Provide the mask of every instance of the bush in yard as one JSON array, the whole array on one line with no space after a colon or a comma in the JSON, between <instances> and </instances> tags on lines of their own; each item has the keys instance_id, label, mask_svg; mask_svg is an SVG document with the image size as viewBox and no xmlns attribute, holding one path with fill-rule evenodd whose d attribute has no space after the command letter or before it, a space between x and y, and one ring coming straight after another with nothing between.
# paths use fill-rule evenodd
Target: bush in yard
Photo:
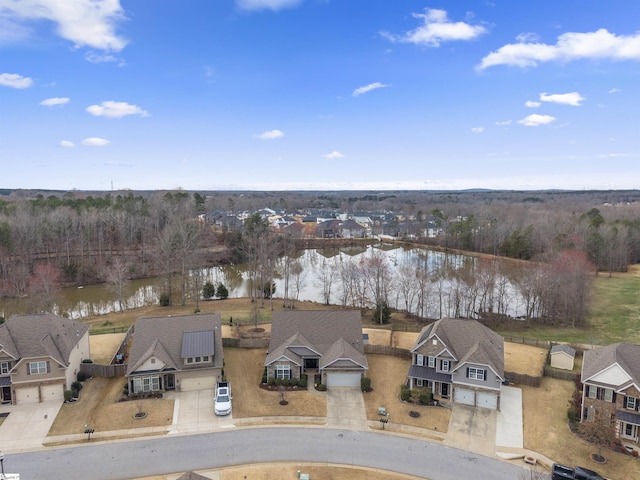
<instances>
[{"instance_id":1,"label":"bush in yard","mask_svg":"<svg viewBox=\"0 0 640 480\"><path fill-rule=\"evenodd\" d=\"M363 392L367 392L371 391L371 379L368 377L361 377L361 391Z\"/></svg>"},{"instance_id":2,"label":"bush in yard","mask_svg":"<svg viewBox=\"0 0 640 480\"><path fill-rule=\"evenodd\" d=\"M406 385L402 385L400 389L400 394L401 400L405 402L409 402L411 399L411 392L410 388Z\"/></svg>"},{"instance_id":3,"label":"bush in yard","mask_svg":"<svg viewBox=\"0 0 640 480\"><path fill-rule=\"evenodd\" d=\"M298 386L298 379L294 378L293 378L289 380L289 385L293 387Z\"/></svg>"},{"instance_id":4,"label":"bush in yard","mask_svg":"<svg viewBox=\"0 0 640 480\"><path fill-rule=\"evenodd\" d=\"M306 375L302 375L298 381L298 386L302 388L306 388L307 386L307 377Z\"/></svg>"},{"instance_id":5,"label":"bush in yard","mask_svg":"<svg viewBox=\"0 0 640 480\"><path fill-rule=\"evenodd\" d=\"M269 386L273 386L276 385L276 379L274 377L270 377L267 382Z\"/></svg>"},{"instance_id":6,"label":"bush in yard","mask_svg":"<svg viewBox=\"0 0 640 480\"><path fill-rule=\"evenodd\" d=\"M219 298L220 299L227 299L229 295L229 292L227 288L224 284L220 283L218 283L218 284L215 291L215 296Z\"/></svg>"},{"instance_id":7,"label":"bush in yard","mask_svg":"<svg viewBox=\"0 0 640 480\"><path fill-rule=\"evenodd\" d=\"M319 391L323 392L327 390L327 386L324 384L318 384L316 388Z\"/></svg>"},{"instance_id":8,"label":"bush in yard","mask_svg":"<svg viewBox=\"0 0 640 480\"><path fill-rule=\"evenodd\" d=\"M69 402L73 396L73 392L70 390L64 390L64 400L65 402Z\"/></svg>"},{"instance_id":9,"label":"bush in yard","mask_svg":"<svg viewBox=\"0 0 640 480\"><path fill-rule=\"evenodd\" d=\"M89 358L87 358L82 360L82 363L90 364L94 363L92 362L94 361Z\"/></svg>"},{"instance_id":10,"label":"bush in yard","mask_svg":"<svg viewBox=\"0 0 640 480\"><path fill-rule=\"evenodd\" d=\"M262 383L265 384L267 383L267 374L265 374L267 373L263 374L262 379Z\"/></svg>"},{"instance_id":11,"label":"bush in yard","mask_svg":"<svg viewBox=\"0 0 640 480\"><path fill-rule=\"evenodd\" d=\"M423 405L429 405L431 402L433 398L432 392L428 389L421 389L419 393L419 403Z\"/></svg>"},{"instance_id":12,"label":"bush in yard","mask_svg":"<svg viewBox=\"0 0 640 480\"><path fill-rule=\"evenodd\" d=\"M88 376L85 372L81 371L80 370L77 374L77 380L78 382L82 382L86 380L88 377Z\"/></svg>"},{"instance_id":13,"label":"bush in yard","mask_svg":"<svg viewBox=\"0 0 640 480\"><path fill-rule=\"evenodd\" d=\"M216 290L214 285L212 282L208 281L204 284L202 291L202 295L205 300L208 300L212 299L215 295Z\"/></svg>"}]
</instances>

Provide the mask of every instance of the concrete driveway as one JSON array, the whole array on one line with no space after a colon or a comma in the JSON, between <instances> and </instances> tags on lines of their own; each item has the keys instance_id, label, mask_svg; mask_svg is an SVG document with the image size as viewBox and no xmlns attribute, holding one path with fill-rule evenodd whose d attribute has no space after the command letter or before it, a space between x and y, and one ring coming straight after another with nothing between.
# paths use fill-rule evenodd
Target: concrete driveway
<instances>
[{"instance_id":1,"label":"concrete driveway","mask_svg":"<svg viewBox=\"0 0 640 480\"><path fill-rule=\"evenodd\" d=\"M327 425L332 428L341 428L353 430L367 430L368 426L366 416L366 412L361 389L358 387L329 387L327 390Z\"/></svg>"},{"instance_id":2,"label":"concrete driveway","mask_svg":"<svg viewBox=\"0 0 640 480\"><path fill-rule=\"evenodd\" d=\"M496 448L505 447L519 449L523 449L523 420L522 397L522 389L508 386L503 386L501 390L501 397L500 401L501 409L497 416L496 443Z\"/></svg>"},{"instance_id":3,"label":"concrete driveway","mask_svg":"<svg viewBox=\"0 0 640 480\"><path fill-rule=\"evenodd\" d=\"M173 392L165 394L165 398L174 399L174 409L173 422L169 433L178 433L183 434L208 432L222 428L229 428L233 427L233 413L227 416L219 417L214 414L214 389L205 390L186 392Z\"/></svg>"},{"instance_id":4,"label":"concrete driveway","mask_svg":"<svg viewBox=\"0 0 640 480\"><path fill-rule=\"evenodd\" d=\"M493 456L495 451L497 411L484 408L474 407L453 403L449 426L444 444L449 446L458 448L487 456Z\"/></svg>"},{"instance_id":5,"label":"concrete driveway","mask_svg":"<svg viewBox=\"0 0 640 480\"><path fill-rule=\"evenodd\" d=\"M59 401L51 401L21 405L4 405L0 408L0 412L9 414L0 426L0 438L2 442L2 450L6 452L26 451L43 448L42 442L47 435L63 403Z\"/></svg>"}]
</instances>

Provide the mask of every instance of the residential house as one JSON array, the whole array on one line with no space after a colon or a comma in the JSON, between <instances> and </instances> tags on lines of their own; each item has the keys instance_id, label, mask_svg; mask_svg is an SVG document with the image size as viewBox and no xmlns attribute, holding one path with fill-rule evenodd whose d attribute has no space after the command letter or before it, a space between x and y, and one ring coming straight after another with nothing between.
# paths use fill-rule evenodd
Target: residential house
<instances>
[{"instance_id":1,"label":"residential house","mask_svg":"<svg viewBox=\"0 0 640 480\"><path fill-rule=\"evenodd\" d=\"M365 238L367 235L367 228L361 225L352 219L347 219L342 222L340 226L340 233L343 238Z\"/></svg>"},{"instance_id":2,"label":"residential house","mask_svg":"<svg viewBox=\"0 0 640 480\"><path fill-rule=\"evenodd\" d=\"M361 315L359 310L294 311L273 311L270 342L265 364L268 378L298 379L303 375L309 375L309 382L318 374L320 383L330 386L360 386L360 378L366 375L368 365L364 352Z\"/></svg>"},{"instance_id":3,"label":"residential house","mask_svg":"<svg viewBox=\"0 0 640 480\"><path fill-rule=\"evenodd\" d=\"M89 332L89 325L48 313L46 314L20 315L8 319L0 328L0 387L2 403L22 404L42 402L49 400L64 401L64 390L70 390L72 382L76 381L82 359L90 359Z\"/></svg>"},{"instance_id":4,"label":"residential house","mask_svg":"<svg viewBox=\"0 0 640 480\"><path fill-rule=\"evenodd\" d=\"M597 419L599 414L605 413L614 417L617 436L625 441L639 443L640 437L640 345L625 343L618 343L584 352L581 379L583 385L581 421L591 421Z\"/></svg>"},{"instance_id":5,"label":"residential house","mask_svg":"<svg viewBox=\"0 0 640 480\"><path fill-rule=\"evenodd\" d=\"M315 235L320 238L335 238L339 237L341 233L340 228L340 221L333 219L335 220L326 220L318 224L315 231Z\"/></svg>"},{"instance_id":6,"label":"residential house","mask_svg":"<svg viewBox=\"0 0 640 480\"><path fill-rule=\"evenodd\" d=\"M189 391L193 390L214 389L217 382L222 380L223 354L220 313L137 319L134 326L133 340L128 359L127 375L130 394L170 390Z\"/></svg>"},{"instance_id":7,"label":"residential house","mask_svg":"<svg viewBox=\"0 0 640 480\"><path fill-rule=\"evenodd\" d=\"M453 399L456 403L500 410L500 400L501 386L504 379L504 341L502 337L475 320L444 318L424 327L421 331L411 351L412 363L409 369L408 378L410 388L426 387L431 389L435 398Z\"/></svg>"}]
</instances>

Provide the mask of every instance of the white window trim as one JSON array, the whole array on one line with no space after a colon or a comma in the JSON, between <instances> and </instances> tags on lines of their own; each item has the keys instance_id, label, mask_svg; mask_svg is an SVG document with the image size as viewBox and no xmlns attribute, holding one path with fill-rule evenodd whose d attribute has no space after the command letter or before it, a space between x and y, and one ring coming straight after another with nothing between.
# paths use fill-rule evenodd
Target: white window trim
<instances>
[{"instance_id":1,"label":"white window trim","mask_svg":"<svg viewBox=\"0 0 640 480\"><path fill-rule=\"evenodd\" d=\"M290 379L291 377L291 372L290 365L276 365L275 374L275 378L278 379Z\"/></svg>"},{"instance_id":2,"label":"white window trim","mask_svg":"<svg viewBox=\"0 0 640 480\"><path fill-rule=\"evenodd\" d=\"M637 401L636 397L627 396L625 399L625 408L628 409L632 410L636 410L637 402Z\"/></svg>"},{"instance_id":3,"label":"white window trim","mask_svg":"<svg viewBox=\"0 0 640 480\"><path fill-rule=\"evenodd\" d=\"M609 403L613 402L613 390L611 389L605 388L604 391L604 401L609 402Z\"/></svg>"},{"instance_id":4,"label":"white window trim","mask_svg":"<svg viewBox=\"0 0 640 480\"><path fill-rule=\"evenodd\" d=\"M417 354L416 357L416 365L424 366L424 355L422 354Z\"/></svg>"},{"instance_id":5,"label":"white window trim","mask_svg":"<svg viewBox=\"0 0 640 480\"><path fill-rule=\"evenodd\" d=\"M9 373L10 368L9 367L9 362L7 361L3 361L1 362L0 363L0 374L5 374Z\"/></svg>"},{"instance_id":6,"label":"white window trim","mask_svg":"<svg viewBox=\"0 0 640 480\"><path fill-rule=\"evenodd\" d=\"M436 364L436 360L435 357L431 356L429 356L428 359L428 367L433 368L435 368Z\"/></svg>"},{"instance_id":7,"label":"white window trim","mask_svg":"<svg viewBox=\"0 0 640 480\"><path fill-rule=\"evenodd\" d=\"M416 386L418 387L422 387L424 386L423 381L423 379L416 379Z\"/></svg>"},{"instance_id":8,"label":"white window trim","mask_svg":"<svg viewBox=\"0 0 640 480\"><path fill-rule=\"evenodd\" d=\"M448 360L441 360L441 371L446 372L448 372L450 369L450 361Z\"/></svg>"},{"instance_id":9,"label":"white window trim","mask_svg":"<svg viewBox=\"0 0 640 480\"><path fill-rule=\"evenodd\" d=\"M468 376L469 379L478 380L484 381L485 373L485 369L473 367L469 367L469 371Z\"/></svg>"},{"instance_id":10,"label":"white window trim","mask_svg":"<svg viewBox=\"0 0 640 480\"><path fill-rule=\"evenodd\" d=\"M211 363L212 359L213 358L209 355L204 355L200 356L186 357L186 364L190 364Z\"/></svg>"},{"instance_id":11,"label":"white window trim","mask_svg":"<svg viewBox=\"0 0 640 480\"><path fill-rule=\"evenodd\" d=\"M29 374L31 375L42 374L46 374L47 372L47 362L45 361L39 361L37 362L29 362ZM41 372L43 366L44 370L42 371Z\"/></svg>"},{"instance_id":12,"label":"white window trim","mask_svg":"<svg viewBox=\"0 0 640 480\"><path fill-rule=\"evenodd\" d=\"M597 396L597 387L595 387L591 385L587 385L587 397L593 399L595 399Z\"/></svg>"}]
</instances>

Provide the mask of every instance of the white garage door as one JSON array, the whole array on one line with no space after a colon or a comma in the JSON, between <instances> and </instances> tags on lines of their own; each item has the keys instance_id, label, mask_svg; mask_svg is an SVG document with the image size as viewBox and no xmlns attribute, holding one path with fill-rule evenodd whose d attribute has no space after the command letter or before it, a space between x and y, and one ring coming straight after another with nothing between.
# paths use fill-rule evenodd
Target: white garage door
<instances>
[{"instance_id":1,"label":"white garage door","mask_svg":"<svg viewBox=\"0 0 640 480\"><path fill-rule=\"evenodd\" d=\"M17 388L16 391L16 404L20 405L24 404L33 403L39 403L39 396L38 387L37 387Z\"/></svg>"},{"instance_id":2,"label":"white garage door","mask_svg":"<svg viewBox=\"0 0 640 480\"><path fill-rule=\"evenodd\" d=\"M464 389L460 388L456 388L455 391L454 402L466 405L474 406L475 402L475 392L472 390Z\"/></svg>"},{"instance_id":3,"label":"white garage door","mask_svg":"<svg viewBox=\"0 0 640 480\"><path fill-rule=\"evenodd\" d=\"M209 389L215 389L216 377L212 376L206 376L208 377L189 378L180 380L180 391L193 391Z\"/></svg>"},{"instance_id":4,"label":"white garage door","mask_svg":"<svg viewBox=\"0 0 640 480\"><path fill-rule=\"evenodd\" d=\"M54 400L58 400L60 401L64 400L64 390L62 384L58 384L54 385L47 385L42 387L42 401Z\"/></svg>"},{"instance_id":5,"label":"white garage door","mask_svg":"<svg viewBox=\"0 0 640 480\"><path fill-rule=\"evenodd\" d=\"M477 406L492 409L494 410L497 409L497 398L498 398L496 394L483 392L478 392L477 397Z\"/></svg>"},{"instance_id":6,"label":"white garage door","mask_svg":"<svg viewBox=\"0 0 640 480\"><path fill-rule=\"evenodd\" d=\"M361 373L327 373L327 387L335 386L349 386L360 387L361 377Z\"/></svg>"}]
</instances>

